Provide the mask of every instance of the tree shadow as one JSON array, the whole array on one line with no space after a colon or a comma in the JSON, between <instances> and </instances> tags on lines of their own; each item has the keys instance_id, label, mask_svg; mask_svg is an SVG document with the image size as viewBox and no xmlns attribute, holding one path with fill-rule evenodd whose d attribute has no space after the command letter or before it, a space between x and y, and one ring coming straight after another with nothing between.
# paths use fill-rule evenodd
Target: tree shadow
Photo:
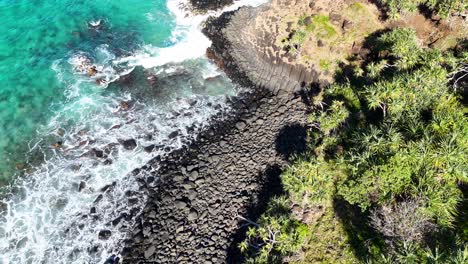
<instances>
[{"instance_id":1,"label":"tree shadow","mask_svg":"<svg viewBox=\"0 0 468 264\"><path fill-rule=\"evenodd\" d=\"M301 98L302 102L309 108L308 111L310 111L310 109L313 105L313 101L312 100L315 96L319 95L322 90L323 87L318 83L311 83L307 86L304 82L301 86L303 87L298 94Z\"/></svg>"},{"instance_id":2,"label":"tree shadow","mask_svg":"<svg viewBox=\"0 0 468 264\"><path fill-rule=\"evenodd\" d=\"M370 2L376 6L379 9L380 13L380 19L383 20L387 20L389 18L388 13L388 7L383 1L379 0L369 0L369 2Z\"/></svg>"},{"instance_id":3,"label":"tree shadow","mask_svg":"<svg viewBox=\"0 0 468 264\"><path fill-rule=\"evenodd\" d=\"M284 194L284 190L282 185L280 176L282 172L281 168L277 165L273 165L268 167L265 172L261 173L258 177L262 179L263 182L260 190L256 196L252 197L251 205L246 210L246 214L242 216L256 223L260 217L267 209L269 203L272 198ZM243 263L243 256L240 251L238 246L246 237L248 226L244 225L237 229L236 233L231 236L231 243L228 249L226 263Z\"/></svg>"},{"instance_id":4,"label":"tree shadow","mask_svg":"<svg viewBox=\"0 0 468 264\"><path fill-rule=\"evenodd\" d=\"M275 145L276 151L282 155L286 160L290 160L293 157L303 154L307 149L307 128L299 124L292 124L294 125L289 125L282 128L279 133L278 137L276 138Z\"/></svg>"},{"instance_id":5,"label":"tree shadow","mask_svg":"<svg viewBox=\"0 0 468 264\"><path fill-rule=\"evenodd\" d=\"M261 215L263 215L266 211L272 198L280 196L285 194L280 176L282 172L281 166L277 165L268 166L265 171L258 176L261 182L261 187L258 193L256 193L252 196L250 205L246 210L246 214L242 215L244 217L254 222L258 221ZM289 160L306 152L307 148L307 128L300 124L293 124L282 127L275 141L275 146L276 150L285 160ZM230 239L231 243L228 249L226 261L228 263L242 263L244 258L238 247L239 243L245 240L248 227L249 226L245 225L239 227L234 235L232 235Z\"/></svg>"},{"instance_id":6,"label":"tree shadow","mask_svg":"<svg viewBox=\"0 0 468 264\"><path fill-rule=\"evenodd\" d=\"M379 233L368 224L369 215L362 212L359 207L350 204L339 196L333 199L333 206L335 214L343 225L348 237L350 245L355 256L361 261L365 262L375 255L375 251L381 252L385 247L384 243Z\"/></svg>"}]
</instances>

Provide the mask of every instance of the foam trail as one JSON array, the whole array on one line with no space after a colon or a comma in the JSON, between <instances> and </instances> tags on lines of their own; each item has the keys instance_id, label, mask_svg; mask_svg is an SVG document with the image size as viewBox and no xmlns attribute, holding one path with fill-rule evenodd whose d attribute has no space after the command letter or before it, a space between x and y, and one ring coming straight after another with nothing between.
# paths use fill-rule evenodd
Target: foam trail
<instances>
[{"instance_id":1,"label":"foam trail","mask_svg":"<svg viewBox=\"0 0 468 264\"><path fill-rule=\"evenodd\" d=\"M163 155L172 149L179 148L194 137L197 131L205 126L212 115L219 111L223 111L223 96L194 96L179 99L166 106L153 106L136 102L127 110L121 103L134 101L129 93L121 96L99 97L82 97L65 107L43 130L44 135L60 134L63 144L60 149L54 149L45 144L31 144L31 148L40 149L44 155L42 164L26 177L16 183L16 192L2 201L6 209L0 216L0 263L102 263L111 253L116 253L135 217L144 206L147 195L141 191L138 179L145 180L145 175L136 176L130 172L145 164L156 155ZM81 120L76 125L63 129L63 124L70 120L70 112L80 111L74 119ZM168 134L179 130L179 137L170 140ZM136 140L128 147L121 141L128 139ZM172 89L182 84L174 83L165 89ZM154 146L153 151L149 153L144 149L149 146ZM215 105L221 105L220 109L215 109Z\"/></svg>"},{"instance_id":2,"label":"foam trail","mask_svg":"<svg viewBox=\"0 0 468 264\"><path fill-rule=\"evenodd\" d=\"M232 5L225 8L219 11L212 11L202 15L192 15L185 7L189 6L186 0L169 0L167 6L176 18L177 25L173 35L173 39L177 40L179 36L183 36L183 40L179 41L173 46L165 48L159 48L147 45L135 55L119 59L115 63L127 63L132 66L142 66L146 68L150 68L176 62L203 57L206 53L207 48L211 45L211 41L201 32L201 27L203 23L209 16L220 16L223 12L235 10L242 6L258 6L269 1L267 0L243 0L237 1Z\"/></svg>"},{"instance_id":3,"label":"foam trail","mask_svg":"<svg viewBox=\"0 0 468 264\"><path fill-rule=\"evenodd\" d=\"M65 93L67 101L46 126L39 130L37 140L30 142L30 164L35 164L24 177L19 178L12 184L9 194L0 201L0 264L21 263L102 263L110 254L118 253L135 218L146 203L147 195L138 182L145 181L155 185L157 179L143 171L139 176L132 173L157 155L163 155L188 143L202 129L206 126L213 115L226 110L225 94L232 94L234 90L228 80L221 78L221 87L205 90L218 90L220 95L205 94L203 88L220 82L211 80L221 74L203 59L197 64L195 58L203 57L210 42L200 31L201 22L209 15L215 15L221 12L201 16L189 15L179 9L181 1L168 1L169 6L177 20L177 26L173 35L176 42L172 47L156 48L148 45L134 56L119 58L110 52L106 45L97 46L94 59L90 54L75 52L69 58L57 61L51 66L60 80L67 83ZM136 87L130 92L121 93L103 92L103 87L95 86L96 78L105 78L107 84L133 71L140 64L146 68L141 74L148 74L159 81L157 89ZM79 69L80 65L95 64L100 73L92 78L88 76L88 68ZM239 1L225 10L233 9L248 1ZM72 84L65 81L70 73L74 78ZM148 92L156 93L153 100L148 99ZM173 131L178 131L178 137L168 137ZM81 89L92 89L93 93L83 93ZM57 146L51 146L51 142L59 142Z\"/></svg>"}]
</instances>

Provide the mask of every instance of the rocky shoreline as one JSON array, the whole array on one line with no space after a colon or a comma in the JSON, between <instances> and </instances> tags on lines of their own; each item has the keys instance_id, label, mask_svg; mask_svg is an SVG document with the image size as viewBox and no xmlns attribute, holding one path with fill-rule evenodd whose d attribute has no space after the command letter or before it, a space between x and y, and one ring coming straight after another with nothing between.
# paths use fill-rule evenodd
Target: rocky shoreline
<instances>
[{"instance_id":1,"label":"rocky shoreline","mask_svg":"<svg viewBox=\"0 0 468 264\"><path fill-rule=\"evenodd\" d=\"M190 2L191 6L194 11L203 13L208 11L211 10L217 10L228 5L230 5L235 1L233 0L190 0Z\"/></svg>"},{"instance_id":2,"label":"rocky shoreline","mask_svg":"<svg viewBox=\"0 0 468 264\"><path fill-rule=\"evenodd\" d=\"M163 160L156 158L141 170L153 173L158 180L157 186L143 183L143 187L149 190L150 198L121 253L124 263L237 263L241 261L237 248L238 239L242 236L246 222L241 218L255 219L262 213L262 209L271 196L281 193L279 174L288 164L288 159L295 153L305 150L307 115L310 106L302 95L305 87L318 80L316 73L275 61L261 51L256 43L258 36L250 35L250 39L244 37L243 32L260 9L268 7L242 8L233 12L224 13L221 17L209 19L203 32L214 42L207 52L208 57L217 63L233 81L248 89L229 101L233 111L221 115L188 147L173 152ZM141 171L135 170L136 177Z\"/></svg>"}]
</instances>

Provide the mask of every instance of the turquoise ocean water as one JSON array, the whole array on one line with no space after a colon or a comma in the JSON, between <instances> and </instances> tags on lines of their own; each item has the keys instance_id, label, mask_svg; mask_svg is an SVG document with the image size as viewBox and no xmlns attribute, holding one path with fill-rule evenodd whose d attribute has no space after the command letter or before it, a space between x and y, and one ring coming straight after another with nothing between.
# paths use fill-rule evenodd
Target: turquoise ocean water
<instances>
[{"instance_id":1,"label":"turquoise ocean water","mask_svg":"<svg viewBox=\"0 0 468 264\"><path fill-rule=\"evenodd\" d=\"M226 109L226 97L236 94L236 87L213 65L203 56L210 42L200 33L200 23L207 17L187 16L179 10L177 0L0 0L0 264L21 263L102 263L112 254L118 254L128 233L147 200L147 194L140 184L144 180L150 185L157 182L153 174L142 171L137 176L133 172L158 155L164 155L192 140L198 131L208 124L210 117Z\"/></svg>"},{"instance_id":2,"label":"turquoise ocean water","mask_svg":"<svg viewBox=\"0 0 468 264\"><path fill-rule=\"evenodd\" d=\"M98 1L90 0L0 0L0 151L0 177L3 182L8 181L17 167L22 167L24 153L27 149L27 143L35 137L39 126L46 123L56 111L60 111L64 104L74 99L69 85L76 81L74 75L62 68L65 79L59 80L57 72L53 70L54 61L68 59L76 52L80 52L95 56L99 46L106 45L108 50L118 56L133 51L143 44L149 44L160 47L172 45L171 35L176 23L167 8L165 0L102 0ZM80 95L102 92L91 84L90 87L79 87L82 91ZM89 28L88 21L103 20L102 28L98 31Z\"/></svg>"}]
</instances>

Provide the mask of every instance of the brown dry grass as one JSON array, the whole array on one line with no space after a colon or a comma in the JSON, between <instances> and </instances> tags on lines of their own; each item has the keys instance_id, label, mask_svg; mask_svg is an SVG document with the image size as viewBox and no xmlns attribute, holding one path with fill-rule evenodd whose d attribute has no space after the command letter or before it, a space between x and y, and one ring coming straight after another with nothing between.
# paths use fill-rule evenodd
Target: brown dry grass
<instances>
[{"instance_id":1,"label":"brown dry grass","mask_svg":"<svg viewBox=\"0 0 468 264\"><path fill-rule=\"evenodd\" d=\"M263 31L261 45L263 50L268 50L269 57L279 58L285 62L292 64L301 64L316 70L320 73L320 79L332 82L334 73L340 63L349 64L348 58L354 55L365 55L362 45L366 38L373 33L382 29L400 27L411 27L415 30L423 45L443 49L454 47L459 39L468 37L468 24L460 17L453 17L444 21L434 21L419 14L405 14L395 21L381 21L382 13L374 4L367 0L316 0L314 5L310 6L310 1L302 0L287 1L283 0L273 0L270 8L266 15L256 21L262 26L256 28ZM300 39L300 48L296 50L293 45L295 39ZM307 25L301 24L305 17L309 20ZM298 33L305 35L297 37Z\"/></svg>"}]
</instances>

